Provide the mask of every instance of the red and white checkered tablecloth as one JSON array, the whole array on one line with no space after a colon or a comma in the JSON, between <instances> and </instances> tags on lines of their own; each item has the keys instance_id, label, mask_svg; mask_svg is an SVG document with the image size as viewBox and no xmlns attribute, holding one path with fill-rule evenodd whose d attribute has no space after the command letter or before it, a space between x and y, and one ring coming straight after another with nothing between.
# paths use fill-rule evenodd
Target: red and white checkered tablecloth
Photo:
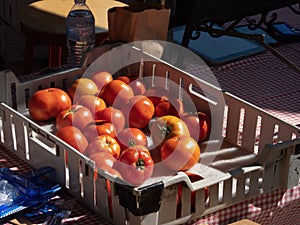
<instances>
[{"instance_id":1,"label":"red and white checkered tablecloth","mask_svg":"<svg viewBox=\"0 0 300 225\"><path fill-rule=\"evenodd\" d=\"M211 214L207 215L200 219L189 222L187 225L209 224L210 225L223 225L242 219L246 218L263 225L273 225L292 224L294 225L299 224L300 218L300 183L299 185L285 191L281 190L276 190L272 192L264 194L263 195L252 200L248 200L232 206ZM66 219L65 224L92 225L110 225L111 223L95 214L78 201L74 200L71 196L64 192L63 192L58 195L66 202L66 205L69 201L72 206L72 214ZM24 172L30 171L32 168L16 156L2 146L0 146L0 166L5 167ZM4 225L13 225L14 223L7 221L2 221Z\"/></svg>"},{"instance_id":2,"label":"red and white checkered tablecloth","mask_svg":"<svg viewBox=\"0 0 300 225\"><path fill-rule=\"evenodd\" d=\"M110 225L110 223L104 219L94 213L81 203L77 201L71 196L65 192L60 192L58 196L64 200L65 204L74 204L70 206L72 213L66 220L65 224L92 225ZM29 164L27 164L2 146L0 144L0 167L6 167L16 171L22 172L22 173L30 171L33 169ZM16 224L8 221L0 221L0 224L11 225ZM23 217L20 218L16 217L17 221L24 221L25 218Z\"/></svg>"},{"instance_id":3,"label":"red and white checkered tablecloth","mask_svg":"<svg viewBox=\"0 0 300 225\"><path fill-rule=\"evenodd\" d=\"M300 75L290 68L271 53L267 51L259 54L222 65L210 67L215 76L221 88L236 95L237 96L258 106L291 124L296 125L300 125ZM281 224L293 225L300 224L300 184L286 191L280 190L276 190L251 200L248 200L211 214L205 216L188 224L198 224L221 225L230 223L241 219L248 218L262 225L283 225ZM65 224L102 225L110 224L110 223L92 212L75 200L72 213ZM0 167L16 167L22 171L29 171L31 168L7 150L0 146ZM281 53L295 64L300 66L300 43L288 43L274 48ZM278 21L284 21L300 28L300 20L297 16L286 9L278 10ZM201 69L196 65L185 68L187 72L198 75ZM73 198L64 192L62 197L68 200ZM211 79L205 74L203 79Z\"/></svg>"},{"instance_id":4,"label":"red and white checkered tablecloth","mask_svg":"<svg viewBox=\"0 0 300 225\"><path fill-rule=\"evenodd\" d=\"M278 190L267 193L263 195L252 200L248 200L203 217L199 220L195 221L189 224L200 224L219 225L231 223L235 221L247 218L257 223L264 225L273 225L292 224L294 225L299 224L300 218L300 200L299 202L300 194L300 185L293 188L289 189L284 192L283 190Z\"/></svg>"}]
</instances>

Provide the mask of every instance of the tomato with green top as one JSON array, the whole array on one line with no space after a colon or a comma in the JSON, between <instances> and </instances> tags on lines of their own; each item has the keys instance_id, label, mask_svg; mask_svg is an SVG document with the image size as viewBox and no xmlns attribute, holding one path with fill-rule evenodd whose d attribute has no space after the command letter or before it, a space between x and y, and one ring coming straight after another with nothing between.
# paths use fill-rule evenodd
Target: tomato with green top
<instances>
[{"instance_id":1,"label":"tomato with green top","mask_svg":"<svg viewBox=\"0 0 300 225\"><path fill-rule=\"evenodd\" d=\"M113 168L120 172L124 180L131 185L136 186L138 186L144 183L147 179L151 177L153 172L154 164L153 160L149 152L145 150L145 147L141 148L138 146L134 146L136 147L131 147L124 150L121 154L119 158L114 164Z\"/></svg>"}]
</instances>

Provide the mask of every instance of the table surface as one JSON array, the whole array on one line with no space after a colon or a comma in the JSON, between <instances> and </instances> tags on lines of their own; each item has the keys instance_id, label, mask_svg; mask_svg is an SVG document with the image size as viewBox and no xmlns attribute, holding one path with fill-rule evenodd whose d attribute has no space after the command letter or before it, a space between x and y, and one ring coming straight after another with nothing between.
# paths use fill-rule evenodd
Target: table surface
<instances>
[{"instance_id":1,"label":"table surface","mask_svg":"<svg viewBox=\"0 0 300 225\"><path fill-rule=\"evenodd\" d=\"M300 100L299 96L300 90L300 83L299 74L269 51L266 51L255 55L241 58L237 60L224 64L212 66L211 69L219 85L222 89L231 93L265 110L275 116L293 125L300 126ZM273 48L297 66L300 67L300 42L292 43L278 43ZM299 15L294 13L286 7L275 11L278 17L276 22L285 22L299 29L300 25ZM188 72L195 75L200 75L202 79L212 82L211 73L206 74L196 65L193 66L187 65L185 69Z\"/></svg>"},{"instance_id":2,"label":"table surface","mask_svg":"<svg viewBox=\"0 0 300 225\"><path fill-rule=\"evenodd\" d=\"M51 34L66 35L66 18L68 14L74 3L74 0L43 0L32 3L23 9L20 14L20 21L28 27L47 33L50 32ZM87 0L86 2L93 14L95 18L95 33L103 33L108 31L107 11L109 8L126 6L126 4L115 0Z\"/></svg>"},{"instance_id":3,"label":"table surface","mask_svg":"<svg viewBox=\"0 0 300 225\"><path fill-rule=\"evenodd\" d=\"M300 123L300 100L299 102L300 84L299 75L269 52L265 52L260 54L242 59L223 65L213 67L212 69L222 88L266 110L291 124L296 125ZM300 218L299 210L300 208L300 184L286 191L278 190L263 195L254 199L246 201L205 216L198 220L189 222L189 224L207 224L212 225L227 224L244 218L248 218L260 224L266 225L299 224ZM110 224L109 222L94 214L79 203L75 201L72 213L68 219L66 224L82 224L86 225L91 224ZM296 65L300 65L300 43L291 43L278 46L276 49L293 61ZM0 160L1 166L18 167L23 170L28 170L28 167L8 151L0 145ZM284 9L279 11L279 18L300 28L300 20L296 20L294 15ZM186 71L191 73L198 70L197 66ZM68 195L63 195L67 202L71 199ZM14 224L9 222L6 224Z\"/></svg>"},{"instance_id":4,"label":"table surface","mask_svg":"<svg viewBox=\"0 0 300 225\"><path fill-rule=\"evenodd\" d=\"M300 183L299 185L285 191L279 189L262 195L256 198L242 202L219 211L205 216L198 220L191 221L185 225L223 225L246 218L262 225L266 225L299 224L300 218L299 210L300 208ZM110 222L95 214L81 203L65 192L63 191L58 193L58 198L64 202L66 208L71 210L69 217L64 220L64 224L81 225L112 225ZM20 172L29 172L32 168L0 144L0 167L7 167ZM0 223L4 225L29 224L27 225L42 224L42 219L33 218L29 219L20 213L10 217L6 220L1 220Z\"/></svg>"}]
</instances>

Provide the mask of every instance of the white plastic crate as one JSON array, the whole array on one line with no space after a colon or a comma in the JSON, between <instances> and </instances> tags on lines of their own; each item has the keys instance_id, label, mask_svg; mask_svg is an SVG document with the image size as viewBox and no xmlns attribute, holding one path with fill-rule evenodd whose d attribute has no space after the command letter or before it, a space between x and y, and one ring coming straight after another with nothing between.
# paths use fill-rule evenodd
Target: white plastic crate
<instances>
[{"instance_id":1,"label":"white plastic crate","mask_svg":"<svg viewBox=\"0 0 300 225\"><path fill-rule=\"evenodd\" d=\"M2 71L0 78L2 84L6 84L6 89L0 92L1 100L6 103L0 104L0 125L1 143L19 157L34 167L40 167L46 164L55 168L57 172L55 179L62 185L74 196L85 203L89 208L115 224L164 224L180 224L195 219L237 203L279 188L287 189L287 184L293 185L289 176L289 164L291 156L300 150L299 128L291 125L248 103L201 80L147 55L137 49L124 47L118 63L123 64L143 58L143 64L134 63L123 69L133 73L141 73L145 76L162 77L167 83L173 81L183 88L189 96L181 96L192 98L196 106L201 106L202 111L219 114L219 121L213 121L210 140L201 146L207 152L203 152L199 163L193 168L192 172L196 173L204 179L192 183L186 173L180 172L171 177L163 177L149 184L134 188L118 182L118 178L99 170L97 178L94 182L94 162L89 159L59 139L48 130L47 126L34 123L27 115L26 103L31 95L38 89L53 86L65 89L78 77L82 76L87 68L78 68L58 72L29 81L21 83L10 71ZM87 59L87 64L107 50L104 46L93 52ZM208 95L204 96L191 91L191 87L198 87L199 83ZM215 160L208 167L202 161L213 155ZM108 67L117 62L109 59L109 63L103 61L103 65ZM195 205L191 205L191 195L195 196ZM260 128L259 135L257 131L258 123ZM239 116L243 111L243 119ZM181 201L178 205L178 196ZM242 124L243 130L239 130ZM273 132L276 126L276 134ZM166 85L161 83L155 85Z\"/></svg>"}]
</instances>

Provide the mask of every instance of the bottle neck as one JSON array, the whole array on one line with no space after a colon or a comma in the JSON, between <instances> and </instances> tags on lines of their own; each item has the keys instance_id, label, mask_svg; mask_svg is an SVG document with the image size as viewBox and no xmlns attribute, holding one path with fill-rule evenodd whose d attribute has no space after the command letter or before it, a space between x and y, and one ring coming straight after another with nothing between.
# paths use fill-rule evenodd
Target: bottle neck
<instances>
[{"instance_id":1,"label":"bottle neck","mask_svg":"<svg viewBox=\"0 0 300 225\"><path fill-rule=\"evenodd\" d=\"M86 4L86 0L74 0L74 3L80 5L85 5Z\"/></svg>"},{"instance_id":2,"label":"bottle neck","mask_svg":"<svg viewBox=\"0 0 300 225\"><path fill-rule=\"evenodd\" d=\"M75 3L72 8L71 11L76 10L87 10L91 11L87 4L86 5L86 0L74 0L74 4Z\"/></svg>"}]
</instances>

